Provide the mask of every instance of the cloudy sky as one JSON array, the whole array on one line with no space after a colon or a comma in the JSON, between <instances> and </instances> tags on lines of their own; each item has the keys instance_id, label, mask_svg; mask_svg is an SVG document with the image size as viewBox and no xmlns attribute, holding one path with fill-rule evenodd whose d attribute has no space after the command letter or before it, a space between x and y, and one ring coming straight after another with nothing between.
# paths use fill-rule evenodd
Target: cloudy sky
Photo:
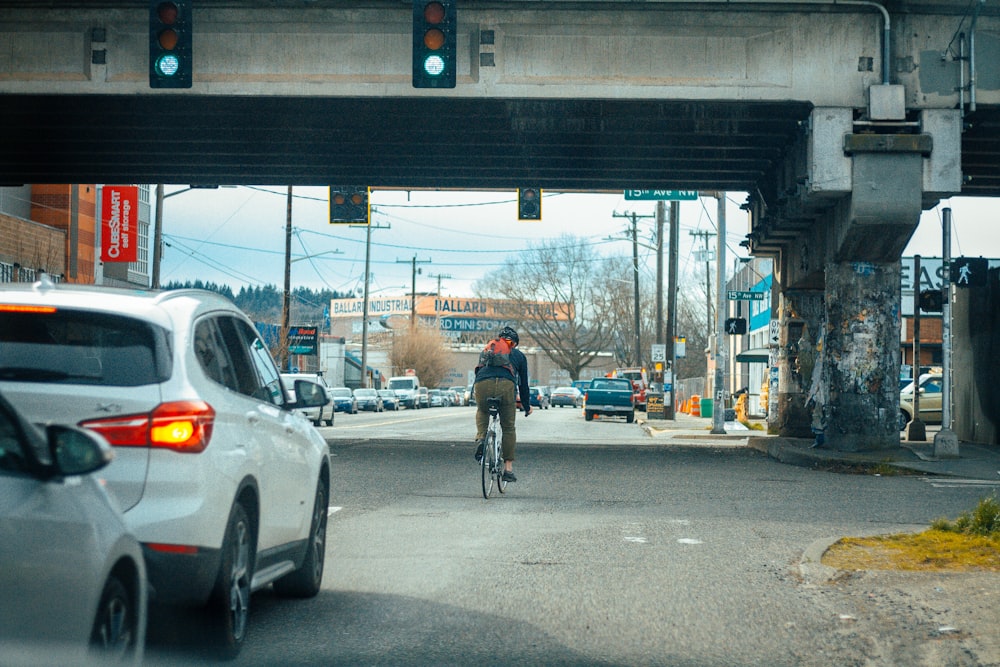
<instances>
[{"instance_id":1,"label":"cloudy sky","mask_svg":"<svg viewBox=\"0 0 1000 667\"><path fill-rule=\"evenodd\" d=\"M625 201L623 194L543 193L542 222L518 222L515 192L376 191L371 194L373 209L371 236L371 290L373 294L401 294L410 290L414 256L420 271L416 281L417 291L437 291L439 279L443 296L471 296L475 281L501 265L505 258L543 240L570 234L588 239L602 253L631 257L628 214L637 213L640 244L653 245L655 202ZM164 200L164 239L166 243L161 270L161 282L200 280L228 284L237 290L244 285L283 285L287 190L285 186L240 187L178 192L186 186L166 186L166 194L179 193ZM291 285L359 292L363 287L367 229L328 222L327 187L297 187L293 189ZM940 257L942 244L941 209L952 208L952 254L1000 258L1000 199L954 198L923 214L919 227L904 254ZM716 233L717 201L713 196L680 204L680 278L703 280L705 265L691 254L705 243L699 232ZM746 252L739 246L749 229L747 214L738 207L747 199L744 193L728 193L726 212L728 266ZM652 280L655 275L655 252L640 246L641 277Z\"/></svg>"}]
</instances>

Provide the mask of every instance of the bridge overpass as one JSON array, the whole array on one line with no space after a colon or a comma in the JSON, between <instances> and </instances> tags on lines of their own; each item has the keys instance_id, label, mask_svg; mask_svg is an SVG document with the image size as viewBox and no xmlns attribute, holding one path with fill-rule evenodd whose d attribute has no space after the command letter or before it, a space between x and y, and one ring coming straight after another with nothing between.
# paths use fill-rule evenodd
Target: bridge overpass
<instances>
[{"instance_id":1,"label":"bridge overpass","mask_svg":"<svg viewBox=\"0 0 1000 667\"><path fill-rule=\"evenodd\" d=\"M898 261L923 209L952 194L1000 196L1000 13L995 6L963 0L729 2L508 0L460 2L457 86L447 90L414 89L411 84L412 3L398 0L197 1L193 24L194 77L190 90L151 90L148 81L148 1L0 0L0 183L149 182L200 184L353 184L407 188L675 189L745 191L752 222L747 244L752 253L777 257L783 332L807 330L824 352L816 364L826 402L820 416L836 449L898 446L895 419L898 360ZM798 341L783 337L780 429L786 434L807 433L814 415L806 407L811 381L794 371Z\"/></svg>"}]
</instances>

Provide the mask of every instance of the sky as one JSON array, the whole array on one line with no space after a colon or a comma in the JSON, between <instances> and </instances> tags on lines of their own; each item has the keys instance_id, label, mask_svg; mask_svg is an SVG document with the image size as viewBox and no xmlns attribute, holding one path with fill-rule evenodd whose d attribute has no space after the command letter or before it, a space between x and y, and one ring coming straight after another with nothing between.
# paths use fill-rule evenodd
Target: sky
<instances>
[{"instance_id":1,"label":"sky","mask_svg":"<svg viewBox=\"0 0 1000 667\"><path fill-rule=\"evenodd\" d=\"M508 256L565 233L589 240L601 254L631 257L630 214L637 214L641 281L655 279L655 201L626 201L623 194L543 192L541 222L518 222L515 191L372 191L370 295L401 295L410 291L415 256L417 292L437 292L450 297L473 297L476 280L502 265ZM163 215L165 247L161 266L161 284L199 280L230 285L235 292L245 285L283 287L287 201L287 186L243 186L184 191L186 186L166 186ZM291 285L363 294L367 228L328 222L327 187L293 187ZM952 254L1000 258L1000 199L955 197L926 212L903 255L942 256L942 208L952 208ZM680 203L680 283L687 277L703 280L705 262L696 260L691 250L703 248L705 232L716 234L718 203L714 196ZM736 258L748 256L740 244L749 230L748 214L740 209L746 193L734 192L726 196L727 267L735 266Z\"/></svg>"}]
</instances>

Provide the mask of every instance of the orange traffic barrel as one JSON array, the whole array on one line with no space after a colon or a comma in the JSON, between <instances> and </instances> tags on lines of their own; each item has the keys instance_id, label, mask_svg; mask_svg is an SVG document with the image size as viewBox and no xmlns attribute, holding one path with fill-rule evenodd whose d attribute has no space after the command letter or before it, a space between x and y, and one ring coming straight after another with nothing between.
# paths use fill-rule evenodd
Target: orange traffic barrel
<instances>
[{"instance_id":1,"label":"orange traffic barrel","mask_svg":"<svg viewBox=\"0 0 1000 667\"><path fill-rule=\"evenodd\" d=\"M700 403L701 399L700 395L693 395L691 398L690 415L699 417L701 416Z\"/></svg>"}]
</instances>

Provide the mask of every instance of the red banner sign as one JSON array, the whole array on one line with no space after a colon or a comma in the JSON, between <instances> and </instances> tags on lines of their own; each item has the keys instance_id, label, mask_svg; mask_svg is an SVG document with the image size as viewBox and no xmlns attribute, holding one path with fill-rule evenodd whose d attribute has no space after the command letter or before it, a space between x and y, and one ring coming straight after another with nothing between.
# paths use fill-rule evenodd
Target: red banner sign
<instances>
[{"instance_id":1,"label":"red banner sign","mask_svg":"<svg viewBox=\"0 0 1000 667\"><path fill-rule=\"evenodd\" d=\"M138 225L138 186L117 186L105 185L102 190L101 260L105 262L133 262L137 260Z\"/></svg>"}]
</instances>

